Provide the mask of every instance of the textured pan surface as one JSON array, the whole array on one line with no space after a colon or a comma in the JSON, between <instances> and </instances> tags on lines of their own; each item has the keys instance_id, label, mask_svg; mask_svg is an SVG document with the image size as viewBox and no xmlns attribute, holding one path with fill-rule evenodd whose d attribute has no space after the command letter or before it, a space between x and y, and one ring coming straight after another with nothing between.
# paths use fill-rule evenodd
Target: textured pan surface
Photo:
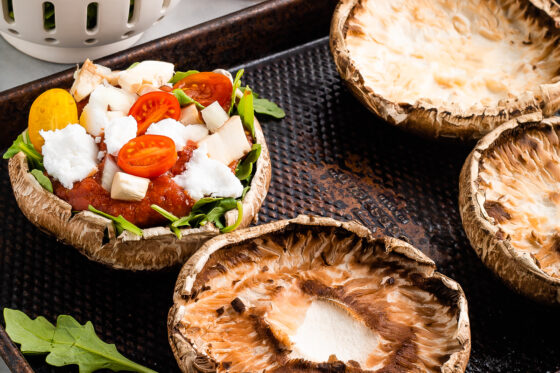
<instances>
[{"instance_id":1,"label":"textured pan surface","mask_svg":"<svg viewBox=\"0 0 560 373\"><path fill-rule=\"evenodd\" d=\"M157 58L177 61L182 68L245 64L248 84L264 97L271 98L288 111L284 121L261 120L270 151L273 171L269 193L259 215L261 223L294 217L302 213L328 216L341 220L356 219L375 232L404 237L436 262L438 270L461 284L468 299L473 344L467 372L557 372L560 368L560 352L558 311L537 305L511 292L485 268L471 248L463 232L457 206L459 171L470 149L426 142L381 122L362 106L345 87L335 69L326 39L250 64L244 63L300 44L305 40L326 35L334 3L292 0L273 2L274 10L251 11L242 17L235 16L231 22L217 21L160 42L102 62L120 59L120 64L125 67L130 59ZM0 170L0 307L19 308L33 316L44 315L52 321L60 313L72 314L81 322L92 320L101 338L114 343L128 357L161 372L176 372L178 368L167 341L166 319L178 270L153 274L114 271L89 261L71 247L62 245L36 229L20 212L11 193L7 172L7 162L1 161ZM38 91L69 83L72 74L68 73L0 94L0 148L4 149L25 125L28 107ZM39 358L28 358L37 373L51 372ZM210 42L216 35L227 34L235 30L237 35L215 43ZM200 48L200 55L185 51L186 40ZM8 345L0 343L0 354L15 359ZM76 372L62 369L55 372Z\"/></svg>"}]
</instances>

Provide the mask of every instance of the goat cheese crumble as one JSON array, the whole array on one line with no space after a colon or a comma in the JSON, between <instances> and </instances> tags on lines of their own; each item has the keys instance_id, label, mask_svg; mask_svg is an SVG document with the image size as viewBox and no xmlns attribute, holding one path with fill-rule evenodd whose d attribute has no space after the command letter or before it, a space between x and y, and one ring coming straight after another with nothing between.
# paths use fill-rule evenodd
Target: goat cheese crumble
<instances>
[{"instance_id":1,"label":"goat cheese crumble","mask_svg":"<svg viewBox=\"0 0 560 373\"><path fill-rule=\"evenodd\" d=\"M56 179L67 189L71 189L74 182L82 180L97 170L97 164L98 148L93 137L87 134L84 128L78 124L71 124L62 129L45 131L43 130L39 131L40 135L44 138L45 142L42 148L44 166L49 175Z\"/></svg>"},{"instance_id":2,"label":"goat cheese crumble","mask_svg":"<svg viewBox=\"0 0 560 373\"><path fill-rule=\"evenodd\" d=\"M195 201L207 196L214 197L228 197L237 198L241 196L243 191L243 187L239 179L234 175L229 167L218 161L208 158L206 144L202 144L198 149L194 150L192 157L188 163L185 171L179 175L175 176L172 180L184 189L188 191L189 194Z\"/></svg>"}]
</instances>

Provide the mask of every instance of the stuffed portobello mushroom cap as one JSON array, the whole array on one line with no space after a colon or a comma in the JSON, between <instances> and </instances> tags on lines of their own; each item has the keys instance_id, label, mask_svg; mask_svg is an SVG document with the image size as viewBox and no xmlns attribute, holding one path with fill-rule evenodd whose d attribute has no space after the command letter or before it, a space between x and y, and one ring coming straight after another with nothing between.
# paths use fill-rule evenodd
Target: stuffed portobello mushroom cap
<instances>
[{"instance_id":1,"label":"stuffed portobello mushroom cap","mask_svg":"<svg viewBox=\"0 0 560 373\"><path fill-rule=\"evenodd\" d=\"M9 160L9 174L15 198L23 214L35 225L43 231L54 236L62 242L73 246L90 259L118 269L139 270L157 270L184 263L205 241L220 234L220 230L212 223L196 228L181 229L181 240L167 227L162 226L143 229L143 236L138 236L125 230L117 236L112 221L89 211L73 213L71 205L44 189L29 172L26 156L21 152ZM261 154L256 163L256 171L251 183L251 187L243 200L243 214L240 228L246 227L259 218L257 214L267 194L271 176L270 157L260 123L255 119L254 123L256 140L262 147ZM236 209L225 213L226 225L232 225L237 221L238 213Z\"/></svg>"},{"instance_id":2,"label":"stuffed portobello mushroom cap","mask_svg":"<svg viewBox=\"0 0 560 373\"><path fill-rule=\"evenodd\" d=\"M374 239L369 230L356 223L342 223L329 218L300 216L296 219L280 221L219 236L207 242L182 268L175 287L174 304L169 313L168 326L170 345L183 372L285 372L318 371L357 372L365 371L410 372L464 372L470 353L470 334L467 304L463 291L457 283L435 271L435 263L406 242L387 237Z\"/></svg>"},{"instance_id":3,"label":"stuffed portobello mushroom cap","mask_svg":"<svg viewBox=\"0 0 560 373\"><path fill-rule=\"evenodd\" d=\"M464 164L460 177L459 202L463 226L472 246L484 263L512 288L526 296L544 303L560 305L560 118L554 117L542 120L535 116L529 115L507 122L481 139Z\"/></svg>"},{"instance_id":4,"label":"stuffed portobello mushroom cap","mask_svg":"<svg viewBox=\"0 0 560 373\"><path fill-rule=\"evenodd\" d=\"M336 10L331 24L330 45L338 71L356 97L370 110L392 125L432 138L448 138L466 140L478 139L506 121L527 113L553 114L560 108L560 48L559 43L560 31L556 26L559 15L558 5L549 0L341 0Z\"/></svg>"}]
</instances>

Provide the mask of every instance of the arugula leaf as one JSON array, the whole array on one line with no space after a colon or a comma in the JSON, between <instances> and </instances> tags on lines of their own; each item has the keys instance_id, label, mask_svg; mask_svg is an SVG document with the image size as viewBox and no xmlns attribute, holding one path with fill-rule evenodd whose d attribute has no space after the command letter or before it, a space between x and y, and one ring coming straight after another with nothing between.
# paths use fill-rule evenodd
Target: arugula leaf
<instances>
[{"instance_id":1,"label":"arugula leaf","mask_svg":"<svg viewBox=\"0 0 560 373\"><path fill-rule=\"evenodd\" d=\"M201 199L195 203L191 210L190 214L175 221L170 226L175 227L188 226L193 227L202 226L209 222L214 223L219 229L224 227L222 220L226 212L236 207L238 202L233 198L217 198L207 197Z\"/></svg>"},{"instance_id":2,"label":"arugula leaf","mask_svg":"<svg viewBox=\"0 0 560 373\"><path fill-rule=\"evenodd\" d=\"M240 116L243 124L246 129L250 131L253 139L255 139L254 119L253 98L252 92L248 86L247 86L244 91L243 97L240 100L237 106L237 109Z\"/></svg>"},{"instance_id":3,"label":"arugula leaf","mask_svg":"<svg viewBox=\"0 0 560 373\"><path fill-rule=\"evenodd\" d=\"M268 115L278 119L284 118L286 114L283 109L281 109L278 105L271 101L263 98L258 97L261 96L255 92L253 92L254 101L253 104L255 113L261 114ZM240 88L241 92L245 92L245 88Z\"/></svg>"},{"instance_id":4,"label":"arugula leaf","mask_svg":"<svg viewBox=\"0 0 560 373\"><path fill-rule=\"evenodd\" d=\"M241 223L243 216L243 206L241 201L237 201L236 206L237 204L238 216L235 223L231 225L221 229L222 234L223 233L228 233L233 231L238 228Z\"/></svg>"},{"instance_id":5,"label":"arugula leaf","mask_svg":"<svg viewBox=\"0 0 560 373\"><path fill-rule=\"evenodd\" d=\"M8 14L12 21L13 19L14 21L14 17L13 6L12 0L8 0L7 2L7 6Z\"/></svg>"},{"instance_id":6,"label":"arugula leaf","mask_svg":"<svg viewBox=\"0 0 560 373\"><path fill-rule=\"evenodd\" d=\"M234 107L236 100L236 93L241 84L241 78L244 72L244 69L241 69L237 71L235 78L232 85L233 86L231 100L230 109L229 107L228 115L231 115L231 113Z\"/></svg>"},{"instance_id":7,"label":"arugula leaf","mask_svg":"<svg viewBox=\"0 0 560 373\"><path fill-rule=\"evenodd\" d=\"M150 207L172 222L179 220L180 219L173 214L169 212L157 205L153 204ZM182 234L180 230L176 227L170 225L170 229L174 232L178 239L182 239Z\"/></svg>"},{"instance_id":8,"label":"arugula leaf","mask_svg":"<svg viewBox=\"0 0 560 373\"><path fill-rule=\"evenodd\" d=\"M261 144L253 144L251 150L247 155L238 165L235 172L236 177L240 180L247 180L252 174L254 164L258 159L261 153L262 148Z\"/></svg>"},{"instance_id":9,"label":"arugula leaf","mask_svg":"<svg viewBox=\"0 0 560 373\"><path fill-rule=\"evenodd\" d=\"M241 198L240 198L242 202L244 200L245 196L250 189L250 186L245 186L247 187L244 187Z\"/></svg>"},{"instance_id":10,"label":"arugula leaf","mask_svg":"<svg viewBox=\"0 0 560 373\"><path fill-rule=\"evenodd\" d=\"M179 219L178 217L155 204L152 204L150 207L172 222L173 222Z\"/></svg>"},{"instance_id":11,"label":"arugula leaf","mask_svg":"<svg viewBox=\"0 0 560 373\"><path fill-rule=\"evenodd\" d=\"M88 205L88 210L97 214L105 217L113 221L118 235L119 235L125 230L127 230L134 234L141 236L143 233L141 229L132 223L127 220L121 215L117 217L108 214L96 209L92 205Z\"/></svg>"},{"instance_id":12,"label":"arugula leaf","mask_svg":"<svg viewBox=\"0 0 560 373\"><path fill-rule=\"evenodd\" d=\"M139 62L135 62L131 64L126 70L129 70L133 68L139 64Z\"/></svg>"},{"instance_id":13,"label":"arugula leaf","mask_svg":"<svg viewBox=\"0 0 560 373\"><path fill-rule=\"evenodd\" d=\"M184 78L190 75L192 75L200 72L196 70L189 70L185 72L176 72L169 82L169 83L174 84L178 82Z\"/></svg>"},{"instance_id":14,"label":"arugula leaf","mask_svg":"<svg viewBox=\"0 0 560 373\"><path fill-rule=\"evenodd\" d=\"M52 184L50 180L47 176L45 176L43 172L37 169L34 169L29 172L35 177L35 178L43 188L52 193L53 193L53 188Z\"/></svg>"},{"instance_id":15,"label":"arugula leaf","mask_svg":"<svg viewBox=\"0 0 560 373\"><path fill-rule=\"evenodd\" d=\"M46 30L50 30L55 28L54 6L53 4L49 2L44 2L43 5L44 23L44 27Z\"/></svg>"},{"instance_id":16,"label":"arugula leaf","mask_svg":"<svg viewBox=\"0 0 560 373\"><path fill-rule=\"evenodd\" d=\"M208 204L222 200L224 198L207 197L203 197L205 198L202 198L195 203L192 208L192 211L196 211L201 210L203 206Z\"/></svg>"},{"instance_id":17,"label":"arugula leaf","mask_svg":"<svg viewBox=\"0 0 560 373\"><path fill-rule=\"evenodd\" d=\"M218 221L226 212L236 207L236 203L237 201L233 198L224 198L217 203L211 210L207 212L206 216L206 220L214 223Z\"/></svg>"},{"instance_id":18,"label":"arugula leaf","mask_svg":"<svg viewBox=\"0 0 560 373\"><path fill-rule=\"evenodd\" d=\"M194 103L199 109L203 109L206 107L201 104L187 95L185 93L182 89L176 89L172 92L178 100L180 104L180 106L186 106L186 105Z\"/></svg>"},{"instance_id":19,"label":"arugula leaf","mask_svg":"<svg viewBox=\"0 0 560 373\"><path fill-rule=\"evenodd\" d=\"M255 97L253 103L254 111L259 114L268 115L278 119L281 119L285 117L285 111L276 104L268 100Z\"/></svg>"},{"instance_id":20,"label":"arugula leaf","mask_svg":"<svg viewBox=\"0 0 560 373\"><path fill-rule=\"evenodd\" d=\"M21 344L21 350L25 353L47 353L46 362L51 365L62 366L74 364L79 365L79 373L89 373L101 369L109 369L113 371L119 371L124 370L145 373L155 373L155 371L140 365L126 358L118 352L115 345L103 342L96 334L93 326L90 321L82 325L69 315L60 315L57 320L56 327L42 316L32 320L21 311L4 308L4 317L6 324L6 332L15 343Z\"/></svg>"},{"instance_id":21,"label":"arugula leaf","mask_svg":"<svg viewBox=\"0 0 560 373\"><path fill-rule=\"evenodd\" d=\"M204 220L206 216L203 212L198 214L194 213L191 211L192 212L188 215L179 219L171 224L171 227L173 227L177 228L183 226L196 227L200 225L201 226L205 224Z\"/></svg>"},{"instance_id":22,"label":"arugula leaf","mask_svg":"<svg viewBox=\"0 0 560 373\"><path fill-rule=\"evenodd\" d=\"M21 344L21 351L24 353L36 354L49 352L51 348L51 342L54 335L55 327L47 320L41 316L32 320L21 311L4 308L3 314L6 326L6 332L14 342Z\"/></svg>"},{"instance_id":23,"label":"arugula leaf","mask_svg":"<svg viewBox=\"0 0 560 373\"><path fill-rule=\"evenodd\" d=\"M36 150L30 142L26 130L24 133L20 134L13 143L10 147L3 155L3 159L7 159L11 158L21 151L26 155L28 163L31 169L37 169L43 171L44 169L43 162L43 158L41 154Z\"/></svg>"}]
</instances>

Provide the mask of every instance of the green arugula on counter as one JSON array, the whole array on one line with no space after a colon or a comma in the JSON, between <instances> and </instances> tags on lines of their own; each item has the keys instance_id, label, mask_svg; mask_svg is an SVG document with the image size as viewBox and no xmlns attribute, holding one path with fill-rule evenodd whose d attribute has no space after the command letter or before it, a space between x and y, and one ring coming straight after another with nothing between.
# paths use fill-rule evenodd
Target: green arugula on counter
<instances>
[{"instance_id":1,"label":"green arugula on counter","mask_svg":"<svg viewBox=\"0 0 560 373\"><path fill-rule=\"evenodd\" d=\"M117 217L111 215L103 212L94 208L92 205L88 205L88 210L109 219L113 221L115 228L117 232L117 236L121 234L125 230L130 231L130 232L139 236L142 236L143 233L141 229L132 223L127 220L121 215Z\"/></svg>"},{"instance_id":2,"label":"green arugula on counter","mask_svg":"<svg viewBox=\"0 0 560 373\"><path fill-rule=\"evenodd\" d=\"M109 369L113 371L131 371L145 373L156 373L155 371L138 364L126 358L118 352L115 345L103 342L96 334L92 323L89 321L82 325L72 317L68 315L59 315L55 326L42 316L32 320L24 313L18 310L4 308L3 314L6 325L6 332L13 342L20 344L22 352L28 354L48 354L45 361L51 365L59 367L73 364L78 365L80 373L88 373L102 369Z\"/></svg>"}]
</instances>

